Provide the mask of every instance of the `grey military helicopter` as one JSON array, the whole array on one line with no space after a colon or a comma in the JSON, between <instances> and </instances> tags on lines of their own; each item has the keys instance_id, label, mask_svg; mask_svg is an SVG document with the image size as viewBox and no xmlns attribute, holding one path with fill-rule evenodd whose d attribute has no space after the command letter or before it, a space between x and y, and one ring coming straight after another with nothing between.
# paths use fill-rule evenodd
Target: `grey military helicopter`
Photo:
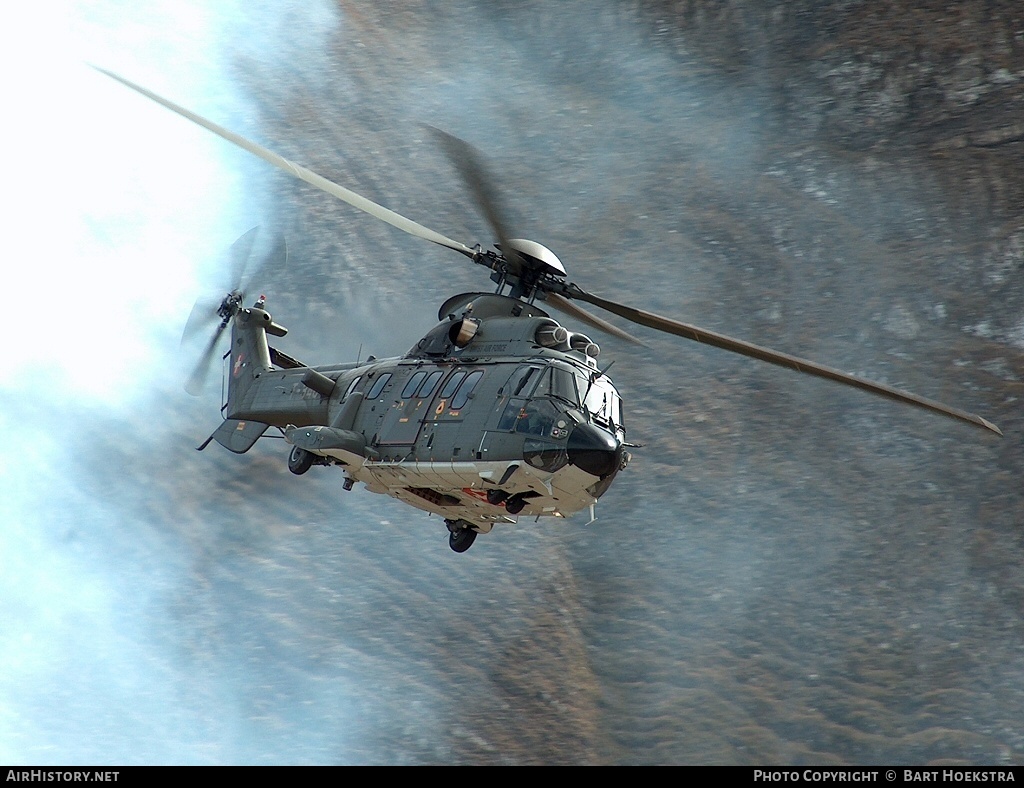
<instances>
[{"instance_id":1,"label":"grey military helicopter","mask_svg":"<svg viewBox=\"0 0 1024 788\"><path fill-rule=\"evenodd\" d=\"M272 427L291 445L288 468L301 475L317 464L341 468L346 491L359 481L372 492L386 494L444 519L453 551L465 552L479 534L523 516L563 518L593 507L629 462L621 396L606 371L598 366L599 348L587 335L563 327L539 305L544 302L590 326L638 345L640 340L572 302L585 302L640 325L883 396L1002 434L996 426L977 415L823 365L603 298L568 281L564 266L551 250L536 242L509 236L478 152L468 144L437 129L432 130L460 172L499 239L493 250L462 244L379 205L116 74L97 70L302 180L407 233L448 248L487 268L497 291L456 294L440 305L437 324L402 357L309 367L271 345L268 337L283 337L288 331L270 316L263 296L247 307L241 274L254 242L254 230L233 245L237 286L215 303L197 302L184 333L195 334L204 323L214 323L212 335L186 388L200 392L223 332L230 327L224 421L199 449L215 441L235 453L245 453Z\"/></svg>"}]
</instances>

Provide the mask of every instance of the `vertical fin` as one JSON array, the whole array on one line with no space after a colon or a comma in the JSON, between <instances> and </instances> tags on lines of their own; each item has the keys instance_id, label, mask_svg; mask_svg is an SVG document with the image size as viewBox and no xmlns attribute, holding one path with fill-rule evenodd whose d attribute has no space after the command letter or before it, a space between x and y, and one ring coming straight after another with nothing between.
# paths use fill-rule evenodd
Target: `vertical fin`
<instances>
[{"instance_id":1,"label":"vertical fin","mask_svg":"<svg viewBox=\"0 0 1024 788\"><path fill-rule=\"evenodd\" d=\"M253 382L263 373L273 369L267 338L267 329L274 325L268 312L258 307L239 309L232 322L231 341L228 375L228 391L226 417L231 419L244 411L251 397L247 396L251 390Z\"/></svg>"}]
</instances>

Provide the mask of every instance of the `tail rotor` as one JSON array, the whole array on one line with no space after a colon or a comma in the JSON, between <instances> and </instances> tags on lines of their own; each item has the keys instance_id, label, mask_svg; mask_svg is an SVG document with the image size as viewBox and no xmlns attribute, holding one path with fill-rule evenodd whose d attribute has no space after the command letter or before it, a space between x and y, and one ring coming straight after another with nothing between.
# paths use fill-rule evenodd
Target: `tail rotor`
<instances>
[{"instance_id":1,"label":"tail rotor","mask_svg":"<svg viewBox=\"0 0 1024 788\"><path fill-rule=\"evenodd\" d=\"M227 294L220 298L202 297L196 301L183 330L181 343L183 347L192 344L195 337L210 334L185 384L185 390L194 396L199 396L204 390L221 336L233 318L243 307L246 295L253 282L269 264L282 268L288 258L286 244L283 236L276 236L270 250L261 257L255 265L251 265L254 247L259 231L259 226L252 228L235 241L229 251L231 277Z\"/></svg>"}]
</instances>

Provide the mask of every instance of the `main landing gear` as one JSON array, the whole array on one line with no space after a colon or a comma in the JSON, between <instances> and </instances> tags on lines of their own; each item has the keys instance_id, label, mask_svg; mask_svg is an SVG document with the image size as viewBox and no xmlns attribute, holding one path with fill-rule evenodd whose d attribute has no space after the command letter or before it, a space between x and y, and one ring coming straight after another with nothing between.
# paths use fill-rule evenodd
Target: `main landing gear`
<instances>
[{"instance_id":1,"label":"main landing gear","mask_svg":"<svg viewBox=\"0 0 1024 788\"><path fill-rule=\"evenodd\" d=\"M458 553L462 553L468 550L475 540L477 533L468 523L462 520L445 520L445 523L449 530L449 545L452 550Z\"/></svg>"},{"instance_id":2,"label":"main landing gear","mask_svg":"<svg viewBox=\"0 0 1024 788\"><path fill-rule=\"evenodd\" d=\"M510 515L518 515L525 507L528 500L525 496L518 494L510 496L508 493L498 489L491 489L487 491L486 496L488 503L497 506L503 505Z\"/></svg>"},{"instance_id":3,"label":"main landing gear","mask_svg":"<svg viewBox=\"0 0 1024 788\"><path fill-rule=\"evenodd\" d=\"M314 454L303 449L298 446L293 446L288 457L288 466L290 471L297 475L301 475L307 472L312 466L317 458Z\"/></svg>"},{"instance_id":4,"label":"main landing gear","mask_svg":"<svg viewBox=\"0 0 1024 788\"><path fill-rule=\"evenodd\" d=\"M297 475L305 474L313 465L331 465L331 460L312 453L297 446L293 446L288 457L288 467L291 472ZM352 479L346 479L345 486L346 491L352 489Z\"/></svg>"}]
</instances>

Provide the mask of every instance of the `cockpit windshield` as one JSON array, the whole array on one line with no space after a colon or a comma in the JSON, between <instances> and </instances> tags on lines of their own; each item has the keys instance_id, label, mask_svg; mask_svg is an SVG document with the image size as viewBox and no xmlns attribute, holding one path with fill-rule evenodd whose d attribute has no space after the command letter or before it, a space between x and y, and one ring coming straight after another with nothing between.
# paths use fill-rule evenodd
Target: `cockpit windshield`
<instances>
[{"instance_id":1,"label":"cockpit windshield","mask_svg":"<svg viewBox=\"0 0 1024 788\"><path fill-rule=\"evenodd\" d=\"M581 403L580 395L577 389L575 378L571 367L554 363L543 370L533 394L534 397L553 397L577 408Z\"/></svg>"},{"instance_id":2,"label":"cockpit windshield","mask_svg":"<svg viewBox=\"0 0 1024 788\"><path fill-rule=\"evenodd\" d=\"M498 425L500 430L533 431L534 420L529 420L529 429L523 420L538 408L553 418L555 413L565 411L567 406L573 409L585 409L593 421L613 430L622 430L622 419L619 395L608 377L599 373L591 373L560 361L556 361L543 367L531 365L520 367L513 372L501 392L508 398Z\"/></svg>"},{"instance_id":3,"label":"cockpit windshield","mask_svg":"<svg viewBox=\"0 0 1024 788\"><path fill-rule=\"evenodd\" d=\"M585 395L584 407L597 422L614 427L622 427L622 421L619 395L607 376L601 375L591 383L588 381L589 388Z\"/></svg>"}]
</instances>

